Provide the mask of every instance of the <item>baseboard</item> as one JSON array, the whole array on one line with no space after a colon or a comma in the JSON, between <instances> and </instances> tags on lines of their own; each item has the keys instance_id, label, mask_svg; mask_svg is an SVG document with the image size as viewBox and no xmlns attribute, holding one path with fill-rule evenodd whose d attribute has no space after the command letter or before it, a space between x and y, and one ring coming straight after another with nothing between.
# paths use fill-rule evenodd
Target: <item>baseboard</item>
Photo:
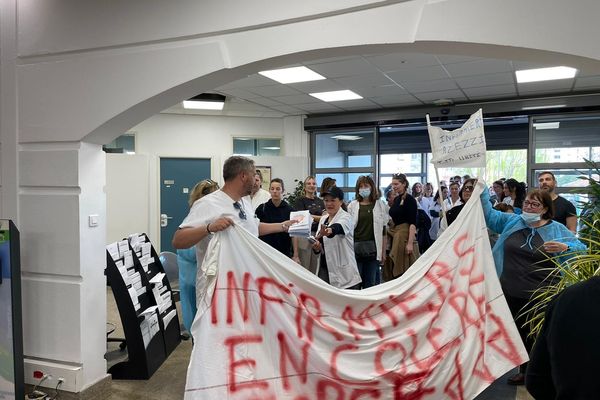
<instances>
[{"instance_id":1,"label":"baseboard","mask_svg":"<svg viewBox=\"0 0 600 400\"><path fill-rule=\"evenodd\" d=\"M110 398L111 394L111 386L112 380L111 376L107 374L104 378L100 379L99 381L80 392L76 393L60 390L59 400L105 400ZM38 389L53 397L54 393L54 388L42 387ZM25 384L25 394L32 392L34 385Z\"/></svg>"}]
</instances>

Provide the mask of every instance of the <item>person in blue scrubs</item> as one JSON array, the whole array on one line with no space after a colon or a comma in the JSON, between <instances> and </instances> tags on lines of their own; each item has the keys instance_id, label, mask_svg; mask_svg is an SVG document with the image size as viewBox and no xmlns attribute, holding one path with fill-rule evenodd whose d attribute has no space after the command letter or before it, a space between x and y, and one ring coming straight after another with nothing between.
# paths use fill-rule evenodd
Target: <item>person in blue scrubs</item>
<instances>
[{"instance_id":1,"label":"person in blue scrubs","mask_svg":"<svg viewBox=\"0 0 600 400\"><path fill-rule=\"evenodd\" d=\"M180 299L182 310L184 326L189 333L197 310L196 305L196 284L197 262L195 246L189 248L177 250L177 261L179 272L179 279ZM219 189L219 185L214 181L207 179L196 184L190 193L188 203L190 208L198 200L204 196Z\"/></svg>"}]
</instances>

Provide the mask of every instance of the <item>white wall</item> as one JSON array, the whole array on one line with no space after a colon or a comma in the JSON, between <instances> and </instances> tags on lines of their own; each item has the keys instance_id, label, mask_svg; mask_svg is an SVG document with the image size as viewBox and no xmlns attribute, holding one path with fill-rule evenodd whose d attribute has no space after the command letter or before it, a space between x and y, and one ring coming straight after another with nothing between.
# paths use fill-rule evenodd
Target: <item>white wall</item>
<instances>
[{"instance_id":1,"label":"white wall","mask_svg":"<svg viewBox=\"0 0 600 400\"><path fill-rule=\"evenodd\" d=\"M148 156L144 154L106 154L106 184L105 188L107 212L107 244L121 239L135 232L139 233L148 232L149 202L149 183Z\"/></svg>"},{"instance_id":2,"label":"white wall","mask_svg":"<svg viewBox=\"0 0 600 400\"><path fill-rule=\"evenodd\" d=\"M211 178L223 185L221 172L223 162L233 153L233 137L273 137L282 139L281 157L253 157L258 165L270 165L272 169L272 176L282 178L288 187L292 189L294 179L302 179L308 174L308 135L303 131L302 117L269 118L204 116L192 115L158 114L130 129L136 136L136 156L107 154L107 243L133 232L148 232L156 247L160 247L160 229L159 225L160 205L160 157L205 158L211 159ZM124 172L135 168L135 173L128 175Z\"/></svg>"}]
</instances>

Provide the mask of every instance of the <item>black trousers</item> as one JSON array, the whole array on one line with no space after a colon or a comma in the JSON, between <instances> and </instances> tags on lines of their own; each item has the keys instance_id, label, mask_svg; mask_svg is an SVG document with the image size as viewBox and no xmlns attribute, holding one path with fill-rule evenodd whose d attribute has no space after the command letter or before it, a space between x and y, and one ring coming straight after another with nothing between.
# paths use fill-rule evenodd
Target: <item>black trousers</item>
<instances>
[{"instance_id":1,"label":"black trousers","mask_svg":"<svg viewBox=\"0 0 600 400\"><path fill-rule=\"evenodd\" d=\"M516 325L521 338L524 344L528 354L530 354L536 339L530 335L530 330L529 325L525 322L532 317L531 313L523 314L525 308L530 309L535 303L530 303L530 299L527 299L515 297L505 294L505 298ZM525 373L527 368L527 363L525 363L520 366L520 372Z\"/></svg>"}]
</instances>

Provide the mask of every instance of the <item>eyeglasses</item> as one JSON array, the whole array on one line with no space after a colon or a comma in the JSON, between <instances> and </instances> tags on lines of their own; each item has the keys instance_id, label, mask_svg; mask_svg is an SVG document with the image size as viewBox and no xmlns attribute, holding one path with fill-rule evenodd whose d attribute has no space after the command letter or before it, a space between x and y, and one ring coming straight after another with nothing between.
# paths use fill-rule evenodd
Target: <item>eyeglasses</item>
<instances>
[{"instance_id":1,"label":"eyeglasses","mask_svg":"<svg viewBox=\"0 0 600 400\"><path fill-rule=\"evenodd\" d=\"M405 174L397 173L392 175L392 179L404 181L406 180L406 176Z\"/></svg>"},{"instance_id":2,"label":"eyeglasses","mask_svg":"<svg viewBox=\"0 0 600 400\"><path fill-rule=\"evenodd\" d=\"M523 206L526 207L530 207L536 209L542 207L542 204L538 202L534 201L525 200L524 202L523 200Z\"/></svg>"},{"instance_id":3,"label":"eyeglasses","mask_svg":"<svg viewBox=\"0 0 600 400\"><path fill-rule=\"evenodd\" d=\"M235 209L239 211L239 215L238 213L240 219L245 220L247 219L247 216L245 212L242 207L242 205L238 202L234 202L233 205Z\"/></svg>"},{"instance_id":4,"label":"eyeglasses","mask_svg":"<svg viewBox=\"0 0 600 400\"><path fill-rule=\"evenodd\" d=\"M465 185L467 186L463 186L463 191L467 191L472 192L474 190L474 186L470 185Z\"/></svg>"}]
</instances>

